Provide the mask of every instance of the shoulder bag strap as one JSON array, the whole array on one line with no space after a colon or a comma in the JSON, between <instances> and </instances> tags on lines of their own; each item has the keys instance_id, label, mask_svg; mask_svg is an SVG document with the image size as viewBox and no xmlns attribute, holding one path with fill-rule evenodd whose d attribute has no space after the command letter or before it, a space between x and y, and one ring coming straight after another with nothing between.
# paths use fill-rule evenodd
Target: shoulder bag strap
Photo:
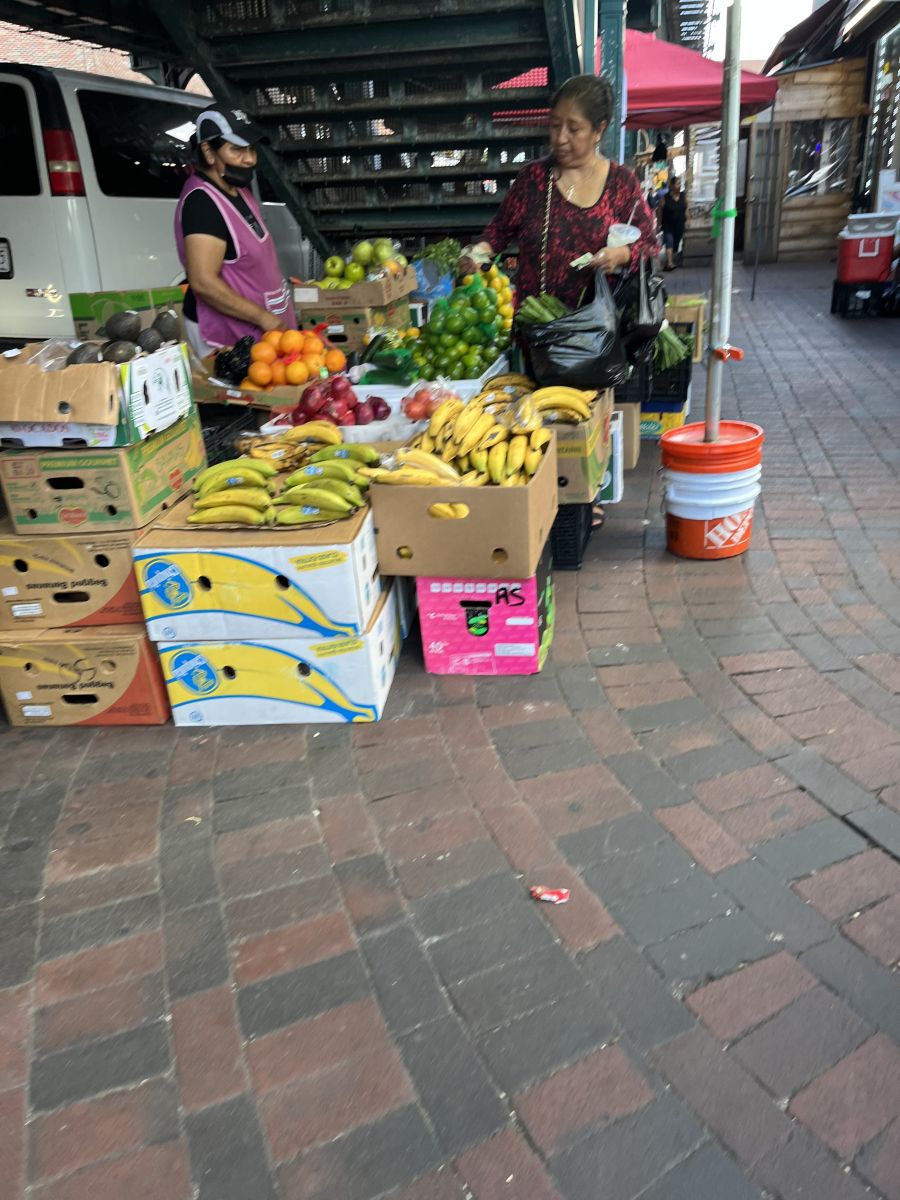
<instances>
[{"instance_id":1,"label":"shoulder bag strap","mask_svg":"<svg viewBox=\"0 0 900 1200\"><path fill-rule=\"evenodd\" d=\"M540 282L541 294L546 293L548 252L550 223L551 210L554 184L552 167L548 169L547 182L547 192L541 249Z\"/></svg>"}]
</instances>

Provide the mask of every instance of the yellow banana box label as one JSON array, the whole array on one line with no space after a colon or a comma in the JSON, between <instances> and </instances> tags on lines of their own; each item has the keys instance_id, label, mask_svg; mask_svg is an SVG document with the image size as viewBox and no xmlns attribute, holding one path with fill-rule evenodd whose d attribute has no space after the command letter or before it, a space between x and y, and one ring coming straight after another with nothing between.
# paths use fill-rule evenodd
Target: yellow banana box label
<instances>
[{"instance_id":1,"label":"yellow banana box label","mask_svg":"<svg viewBox=\"0 0 900 1200\"><path fill-rule=\"evenodd\" d=\"M365 633L384 587L378 571L373 522L369 511L334 527L305 533L295 530L209 532L173 528L181 518L175 511L169 524L162 522L140 538L134 550L137 585L150 638L156 641L193 640L242 640L264 638L348 639ZM349 544L300 546L301 537L335 538L340 527L342 536L353 535Z\"/></svg>"},{"instance_id":2,"label":"yellow banana box label","mask_svg":"<svg viewBox=\"0 0 900 1200\"><path fill-rule=\"evenodd\" d=\"M386 591L367 631L360 637L332 638L320 643L300 638L277 640L163 642L157 647L176 726L212 726L293 723L367 723L381 718L396 668L402 640L395 589Z\"/></svg>"},{"instance_id":3,"label":"yellow banana box label","mask_svg":"<svg viewBox=\"0 0 900 1200\"><path fill-rule=\"evenodd\" d=\"M0 455L0 477L6 504L17 533L94 532L141 529L185 493L196 474L204 467L206 461L201 429L196 410L193 405L186 416L164 431L127 448L78 452L56 450L11 452Z\"/></svg>"}]
</instances>

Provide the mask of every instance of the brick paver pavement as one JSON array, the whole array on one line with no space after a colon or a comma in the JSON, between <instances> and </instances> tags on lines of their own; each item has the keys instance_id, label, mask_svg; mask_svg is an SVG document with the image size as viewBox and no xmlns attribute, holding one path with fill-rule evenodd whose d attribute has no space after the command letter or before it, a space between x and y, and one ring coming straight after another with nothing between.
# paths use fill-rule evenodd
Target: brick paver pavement
<instances>
[{"instance_id":1,"label":"brick paver pavement","mask_svg":"<svg viewBox=\"0 0 900 1200\"><path fill-rule=\"evenodd\" d=\"M413 649L405 656L385 721L377 726L214 730L4 731L0 788L0 1190L6 1200L499 1200L862 1200L900 1200L900 700L900 357L896 322L837 322L827 315L829 269L766 269L754 305L739 271L735 339L749 354L729 380L725 414L758 419L766 428L764 500L748 555L704 566L666 555L654 455L649 449L580 574L558 576L558 631L551 665L537 679L473 680L425 676ZM572 902L557 909L525 898L528 883L570 885Z\"/></svg>"}]
</instances>

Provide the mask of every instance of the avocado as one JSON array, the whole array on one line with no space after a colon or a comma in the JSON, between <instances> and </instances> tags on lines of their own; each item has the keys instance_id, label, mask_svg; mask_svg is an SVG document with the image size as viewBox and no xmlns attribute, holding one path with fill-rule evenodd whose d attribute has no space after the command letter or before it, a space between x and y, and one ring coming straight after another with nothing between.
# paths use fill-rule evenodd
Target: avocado
<instances>
[{"instance_id":1,"label":"avocado","mask_svg":"<svg viewBox=\"0 0 900 1200\"><path fill-rule=\"evenodd\" d=\"M179 340L181 335L180 321L176 313L172 310L168 310L157 315L152 324L152 328L157 331L165 342Z\"/></svg>"},{"instance_id":2,"label":"avocado","mask_svg":"<svg viewBox=\"0 0 900 1200\"><path fill-rule=\"evenodd\" d=\"M131 310L111 314L106 320L105 325L106 336L112 341L123 340L134 342L137 338L141 330L141 319L138 312Z\"/></svg>"},{"instance_id":3,"label":"avocado","mask_svg":"<svg viewBox=\"0 0 900 1200\"><path fill-rule=\"evenodd\" d=\"M140 350L150 354L160 349L164 340L159 331L151 327L143 330L139 333L136 339L136 344Z\"/></svg>"},{"instance_id":4,"label":"avocado","mask_svg":"<svg viewBox=\"0 0 900 1200\"><path fill-rule=\"evenodd\" d=\"M120 364L129 362L136 356L138 348L135 343L129 340L116 340L107 343L103 349L103 359L108 362Z\"/></svg>"},{"instance_id":5,"label":"avocado","mask_svg":"<svg viewBox=\"0 0 900 1200\"><path fill-rule=\"evenodd\" d=\"M72 365L91 364L99 363L103 361L103 356L100 347L95 343L89 342L85 342L73 349L66 360L66 366Z\"/></svg>"}]
</instances>

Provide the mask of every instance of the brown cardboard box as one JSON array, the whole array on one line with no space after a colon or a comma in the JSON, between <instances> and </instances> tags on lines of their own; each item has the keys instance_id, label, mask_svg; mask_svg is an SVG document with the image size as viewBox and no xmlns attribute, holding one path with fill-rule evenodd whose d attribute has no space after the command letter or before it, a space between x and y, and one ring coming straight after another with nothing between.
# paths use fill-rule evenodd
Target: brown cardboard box
<instances>
[{"instance_id":1,"label":"brown cardboard box","mask_svg":"<svg viewBox=\"0 0 900 1200\"><path fill-rule=\"evenodd\" d=\"M560 504L591 503L601 487L610 455L610 421L613 409L613 391L607 388L591 406L591 420L578 425L558 424L554 426L557 437L558 475L558 496Z\"/></svg>"},{"instance_id":2,"label":"brown cardboard box","mask_svg":"<svg viewBox=\"0 0 900 1200\"><path fill-rule=\"evenodd\" d=\"M362 282L345 289L320 289L314 284L301 284L294 287L294 306L302 312L310 306L324 305L333 309L347 311L374 306L384 306L409 295L418 287L416 271L411 265L398 277L390 276L374 282Z\"/></svg>"},{"instance_id":3,"label":"brown cardboard box","mask_svg":"<svg viewBox=\"0 0 900 1200\"><path fill-rule=\"evenodd\" d=\"M366 344L366 335L371 328L407 329L412 322L409 300L402 299L383 306L371 306L356 310L347 310L336 308L327 300L320 305L304 306L298 313L298 324L301 329L313 331L325 324L323 335L333 345L349 354L363 349ZM326 296L339 295L343 293L325 293Z\"/></svg>"},{"instance_id":4,"label":"brown cardboard box","mask_svg":"<svg viewBox=\"0 0 900 1200\"><path fill-rule=\"evenodd\" d=\"M69 534L57 537L16 535L9 519L0 521L0 630L38 629L140 623L143 617L133 566L132 551L134 536L126 532L111 534Z\"/></svg>"},{"instance_id":5,"label":"brown cardboard box","mask_svg":"<svg viewBox=\"0 0 900 1200\"><path fill-rule=\"evenodd\" d=\"M401 486L373 483L369 493L374 516L379 569L385 575L504 579L534 576L557 511L557 457L554 437L538 469L526 487ZM467 504L470 513L465 519L449 520L430 516L429 506L447 501Z\"/></svg>"},{"instance_id":6,"label":"brown cardboard box","mask_svg":"<svg viewBox=\"0 0 900 1200\"><path fill-rule=\"evenodd\" d=\"M28 350L15 359L0 358L0 448L69 447L97 448L130 445L174 425L193 405L187 346L179 343L124 364L101 363L77 365L46 371L30 359L40 356L40 348Z\"/></svg>"},{"instance_id":7,"label":"brown cardboard box","mask_svg":"<svg viewBox=\"0 0 900 1200\"><path fill-rule=\"evenodd\" d=\"M11 726L43 725L60 726L85 725L160 725L169 719L169 703L159 661L141 624L101 628L34 631L27 640L7 633L0 638L0 694Z\"/></svg>"},{"instance_id":8,"label":"brown cardboard box","mask_svg":"<svg viewBox=\"0 0 900 1200\"><path fill-rule=\"evenodd\" d=\"M640 429L641 405L635 401L616 405L614 411L622 413L623 461L624 470L630 470L635 468L639 459L640 451Z\"/></svg>"},{"instance_id":9,"label":"brown cardboard box","mask_svg":"<svg viewBox=\"0 0 900 1200\"><path fill-rule=\"evenodd\" d=\"M206 458L197 411L193 406L189 414L168 430L127 448L76 451L54 450L11 451L0 454L0 482L11 519L18 533L107 532L142 528L188 490L191 479L205 466Z\"/></svg>"},{"instance_id":10,"label":"brown cardboard box","mask_svg":"<svg viewBox=\"0 0 900 1200\"><path fill-rule=\"evenodd\" d=\"M149 327L160 312L172 311L181 319L185 292L180 286L105 292L69 293L69 301L75 324L76 336L81 340L91 340L99 337L98 331L112 314L125 311L140 312L143 329Z\"/></svg>"},{"instance_id":11,"label":"brown cardboard box","mask_svg":"<svg viewBox=\"0 0 900 1200\"><path fill-rule=\"evenodd\" d=\"M691 333L694 339L692 362L701 362L703 358L704 342L704 327L706 316L707 298L699 295L674 295L668 297L665 312L667 320L679 333Z\"/></svg>"}]
</instances>

